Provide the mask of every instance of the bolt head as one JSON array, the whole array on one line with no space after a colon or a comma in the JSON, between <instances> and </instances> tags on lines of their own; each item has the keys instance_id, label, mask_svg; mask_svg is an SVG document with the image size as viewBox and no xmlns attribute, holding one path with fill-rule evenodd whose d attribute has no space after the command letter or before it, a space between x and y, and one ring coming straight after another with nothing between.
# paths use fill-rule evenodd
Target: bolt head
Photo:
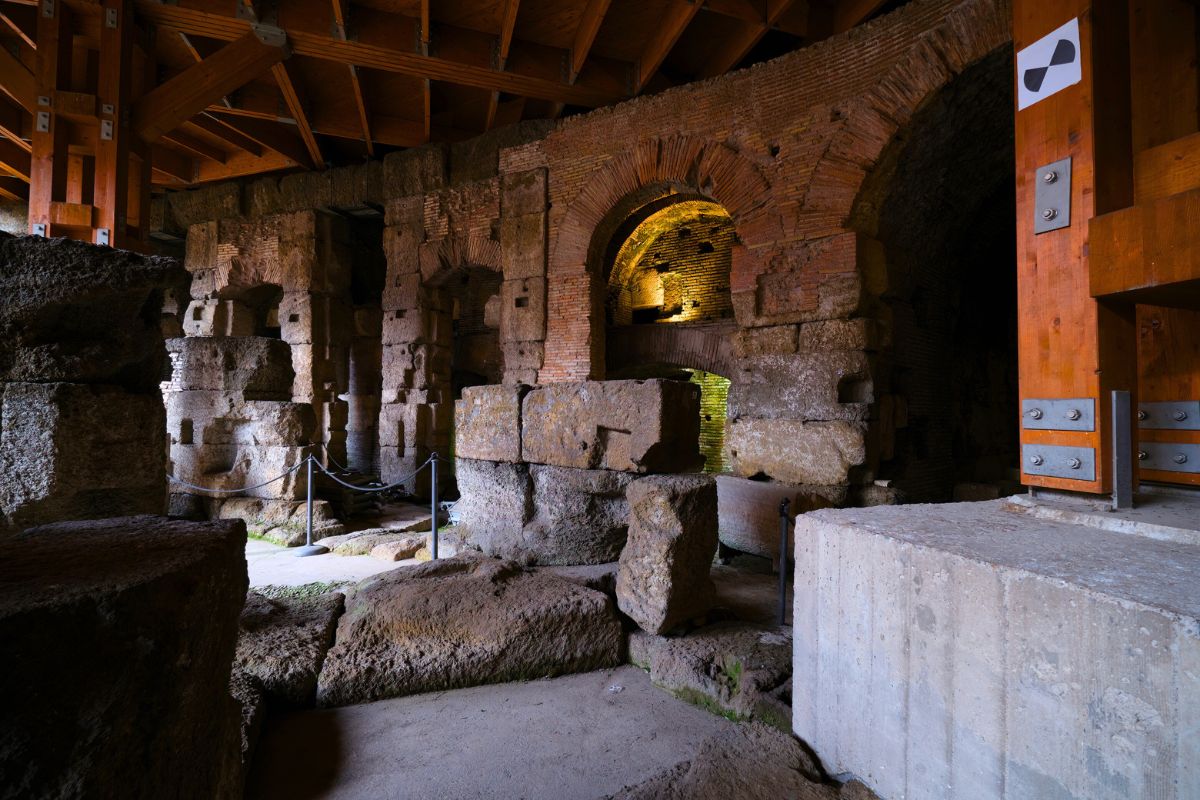
<instances>
[{"instance_id":1,"label":"bolt head","mask_svg":"<svg viewBox=\"0 0 1200 800\"><path fill-rule=\"evenodd\" d=\"M1042 179L1044 183L1049 184L1053 184L1058 179L1058 175L1056 171L1050 170L1042 175Z\"/></svg>"},{"instance_id":2,"label":"bolt head","mask_svg":"<svg viewBox=\"0 0 1200 800\"><path fill-rule=\"evenodd\" d=\"M1067 419L1074 421L1079 420L1081 416L1081 412L1077 409L1069 409L1066 413Z\"/></svg>"},{"instance_id":3,"label":"bolt head","mask_svg":"<svg viewBox=\"0 0 1200 800\"><path fill-rule=\"evenodd\" d=\"M1075 458L1071 458L1068 462L1068 466L1072 469L1079 469L1082 465L1081 459Z\"/></svg>"},{"instance_id":4,"label":"bolt head","mask_svg":"<svg viewBox=\"0 0 1200 800\"><path fill-rule=\"evenodd\" d=\"M1028 413L1031 418L1036 420L1043 418L1043 411L1039 408L1032 408Z\"/></svg>"},{"instance_id":5,"label":"bolt head","mask_svg":"<svg viewBox=\"0 0 1200 800\"><path fill-rule=\"evenodd\" d=\"M1139 450L1136 457L1140 460L1145 460L1149 457L1147 451Z\"/></svg>"},{"instance_id":6,"label":"bolt head","mask_svg":"<svg viewBox=\"0 0 1200 800\"><path fill-rule=\"evenodd\" d=\"M1177 421L1181 422L1187 419L1188 416L1186 411L1180 410L1174 411L1173 418Z\"/></svg>"},{"instance_id":7,"label":"bolt head","mask_svg":"<svg viewBox=\"0 0 1200 800\"><path fill-rule=\"evenodd\" d=\"M1038 466L1043 465L1044 461L1043 457L1039 455L1033 455L1030 459L1030 461L1033 465Z\"/></svg>"},{"instance_id":8,"label":"bolt head","mask_svg":"<svg viewBox=\"0 0 1200 800\"><path fill-rule=\"evenodd\" d=\"M1173 459L1176 464L1185 464L1188 460L1186 454L1182 453L1176 453Z\"/></svg>"},{"instance_id":9,"label":"bolt head","mask_svg":"<svg viewBox=\"0 0 1200 800\"><path fill-rule=\"evenodd\" d=\"M1042 211L1042 218L1047 221L1052 220L1056 218L1058 214L1057 210L1052 208L1047 208Z\"/></svg>"},{"instance_id":10,"label":"bolt head","mask_svg":"<svg viewBox=\"0 0 1200 800\"><path fill-rule=\"evenodd\" d=\"M1137 420L1144 420L1148 419L1149 415L1145 410L1139 410L1137 413Z\"/></svg>"}]
</instances>

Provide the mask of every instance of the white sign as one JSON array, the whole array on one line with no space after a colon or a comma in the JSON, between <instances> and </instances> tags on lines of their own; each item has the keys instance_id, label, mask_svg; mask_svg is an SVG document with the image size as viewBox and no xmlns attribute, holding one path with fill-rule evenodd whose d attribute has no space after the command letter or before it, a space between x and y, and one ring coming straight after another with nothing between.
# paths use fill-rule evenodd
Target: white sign
<instances>
[{"instance_id":1,"label":"white sign","mask_svg":"<svg viewBox=\"0 0 1200 800\"><path fill-rule=\"evenodd\" d=\"M1018 110L1022 110L1070 86L1080 82L1082 78L1079 27L1077 18L1072 20L1041 39L1018 52L1017 57L1017 76Z\"/></svg>"}]
</instances>

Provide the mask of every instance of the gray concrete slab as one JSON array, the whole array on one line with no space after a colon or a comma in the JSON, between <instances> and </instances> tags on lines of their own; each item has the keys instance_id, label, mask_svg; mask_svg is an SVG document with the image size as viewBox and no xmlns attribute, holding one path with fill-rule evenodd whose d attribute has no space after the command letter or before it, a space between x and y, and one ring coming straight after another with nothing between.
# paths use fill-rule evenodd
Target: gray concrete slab
<instances>
[{"instance_id":1,"label":"gray concrete slab","mask_svg":"<svg viewBox=\"0 0 1200 800\"><path fill-rule=\"evenodd\" d=\"M246 546L246 556L250 587L273 586L296 586L313 583L357 582L378 573L409 564L419 563L414 560L389 562L367 556L339 556L332 553L301 558L296 556L296 549L283 547L261 540L249 539Z\"/></svg>"},{"instance_id":2,"label":"gray concrete slab","mask_svg":"<svg viewBox=\"0 0 1200 800\"><path fill-rule=\"evenodd\" d=\"M540 800L591 800L605 797L693 758L705 739L733 723L676 699L651 685L648 674L628 665L617 669L522 683L502 684L427 694L327 710L298 712L270 720L257 750L248 785L247 798L301 800L312 798L367 800L373 798Z\"/></svg>"}]
</instances>

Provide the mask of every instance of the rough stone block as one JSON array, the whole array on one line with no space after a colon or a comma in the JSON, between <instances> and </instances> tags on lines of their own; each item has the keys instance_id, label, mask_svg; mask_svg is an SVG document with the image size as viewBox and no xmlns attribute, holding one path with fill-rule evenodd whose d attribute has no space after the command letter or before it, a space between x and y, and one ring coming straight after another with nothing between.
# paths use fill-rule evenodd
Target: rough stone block
<instances>
[{"instance_id":1,"label":"rough stone block","mask_svg":"<svg viewBox=\"0 0 1200 800\"><path fill-rule=\"evenodd\" d=\"M166 292L186 298L187 274L175 259L141 256L130 252L63 239L16 237L0 232L0 381L93 383L120 386L132 391L155 391L167 364L160 329L160 317Z\"/></svg>"},{"instance_id":2,"label":"rough stone block","mask_svg":"<svg viewBox=\"0 0 1200 800\"><path fill-rule=\"evenodd\" d=\"M825 421L832 420L865 420L875 396L867 354L856 351L834 351L808 355L770 355L742 358L729 390L728 413L730 418L784 419Z\"/></svg>"},{"instance_id":3,"label":"rough stone block","mask_svg":"<svg viewBox=\"0 0 1200 800\"><path fill-rule=\"evenodd\" d=\"M715 477L718 495L719 537L721 544L739 551L775 560L779 558L779 509L784 498L790 502L790 513L794 515L833 505L828 498L800 487L771 482L753 480L727 475L719 475ZM792 552L789 538L789 558Z\"/></svg>"},{"instance_id":4,"label":"rough stone block","mask_svg":"<svg viewBox=\"0 0 1200 800\"><path fill-rule=\"evenodd\" d=\"M459 532L465 541L491 555L509 554L516 549L514 545L521 542L524 527L534 516L533 486L528 465L523 464L474 460L460 457L455 461L455 473L461 498L454 508Z\"/></svg>"},{"instance_id":5,"label":"rough stone block","mask_svg":"<svg viewBox=\"0 0 1200 800\"><path fill-rule=\"evenodd\" d=\"M495 461L517 462L521 461L521 402L529 387L523 386L477 386L462 389L462 398L455 403L455 418L454 422L456 455L462 458Z\"/></svg>"},{"instance_id":6,"label":"rough stone block","mask_svg":"<svg viewBox=\"0 0 1200 800\"><path fill-rule=\"evenodd\" d=\"M144 513L162 514L166 508L165 455L165 413L159 396L128 394L115 387L61 383L8 383L0 395L0 528L18 529L58 520L87 519Z\"/></svg>"},{"instance_id":7,"label":"rough stone block","mask_svg":"<svg viewBox=\"0 0 1200 800\"><path fill-rule=\"evenodd\" d=\"M537 168L517 173L509 173L501 176L501 189L500 200L502 217L513 217L546 211L548 206L547 185L547 168Z\"/></svg>"},{"instance_id":8,"label":"rough stone block","mask_svg":"<svg viewBox=\"0 0 1200 800\"><path fill-rule=\"evenodd\" d=\"M235 663L237 669L255 678L269 703L277 708L302 707L313 705L319 672L327 652L333 643L337 620L343 610L343 596L338 591L312 597L302 597L273 600L253 591L248 594L240 618Z\"/></svg>"},{"instance_id":9,"label":"rough stone block","mask_svg":"<svg viewBox=\"0 0 1200 800\"><path fill-rule=\"evenodd\" d=\"M715 601L715 589L710 572L718 541L717 522L717 493L714 480L707 476L676 476L653 476L634 481L627 490L630 513L628 541L621 554L616 586L618 607L648 633L661 634L706 613Z\"/></svg>"},{"instance_id":10,"label":"rough stone block","mask_svg":"<svg viewBox=\"0 0 1200 800\"><path fill-rule=\"evenodd\" d=\"M308 404L271 401L243 401L240 395L205 391L170 392L166 397L167 415L167 431L171 447L193 445L273 445L302 446L313 441L316 429L312 407Z\"/></svg>"},{"instance_id":11,"label":"rough stone block","mask_svg":"<svg viewBox=\"0 0 1200 800\"><path fill-rule=\"evenodd\" d=\"M504 359L504 369L506 373L513 373L540 369L544 360L544 342L530 342L516 341L514 342L505 342L501 345Z\"/></svg>"},{"instance_id":12,"label":"rough stone block","mask_svg":"<svg viewBox=\"0 0 1200 800\"><path fill-rule=\"evenodd\" d=\"M173 367L172 389L178 391L210 391L236 394L247 400L290 400L294 377L291 348L283 341L261 337L188 337L166 340Z\"/></svg>"},{"instance_id":13,"label":"rough stone block","mask_svg":"<svg viewBox=\"0 0 1200 800\"><path fill-rule=\"evenodd\" d=\"M248 497L298 499L305 495L305 470L300 466L314 448L306 446L260 445L232 442L227 444L191 445L176 445L171 448L171 470L174 477L201 487L227 491L255 486L288 473L283 479L245 492Z\"/></svg>"},{"instance_id":14,"label":"rough stone block","mask_svg":"<svg viewBox=\"0 0 1200 800\"><path fill-rule=\"evenodd\" d=\"M522 453L523 461L584 469L601 468L632 472L679 472L697 469L703 461L699 453L699 388L692 383L661 380L626 380L551 384L531 391L523 401Z\"/></svg>"},{"instance_id":15,"label":"rough stone block","mask_svg":"<svg viewBox=\"0 0 1200 800\"><path fill-rule=\"evenodd\" d=\"M535 563L549 565L586 565L607 563L617 560L626 542L629 520L629 510L625 491L636 476L627 473L604 470L581 470L533 464L529 469L533 480L534 516L524 528L519 548L505 557L534 559Z\"/></svg>"},{"instance_id":16,"label":"rough stone block","mask_svg":"<svg viewBox=\"0 0 1200 800\"><path fill-rule=\"evenodd\" d=\"M799 333L798 351L804 353L819 353L834 350L875 350L879 345L878 323L873 320L864 318L842 320L830 320L807 323L800 326Z\"/></svg>"},{"instance_id":17,"label":"rough stone block","mask_svg":"<svg viewBox=\"0 0 1200 800\"><path fill-rule=\"evenodd\" d=\"M794 325L781 325L762 328L749 328L736 332L732 337L735 354L739 359L770 354L792 354L797 352L798 327Z\"/></svg>"},{"instance_id":18,"label":"rough stone block","mask_svg":"<svg viewBox=\"0 0 1200 800\"><path fill-rule=\"evenodd\" d=\"M621 646L621 628L607 596L549 574L529 571L510 561L458 557L384 572L359 584L349 599L319 679L318 704L332 706L437 690L586 671L617 665Z\"/></svg>"},{"instance_id":19,"label":"rough stone block","mask_svg":"<svg viewBox=\"0 0 1200 800\"><path fill-rule=\"evenodd\" d=\"M790 420L767 420L743 418L729 421L727 425L727 442L735 472L744 477L766 476L785 483L798 484L830 485L843 484L847 481L850 468L861 464L866 460L865 423L843 421L809 422Z\"/></svg>"},{"instance_id":20,"label":"rough stone block","mask_svg":"<svg viewBox=\"0 0 1200 800\"><path fill-rule=\"evenodd\" d=\"M794 617L793 730L816 751L829 773L854 773L882 797L1069 798L1172 800L1200 796L1195 724L1200 685L1200 601L1193 584L1200 567L1200 545L1153 539L1128 529L1120 533L1013 514L998 502L896 506L812 512L797 519Z\"/></svg>"},{"instance_id":21,"label":"rough stone block","mask_svg":"<svg viewBox=\"0 0 1200 800\"><path fill-rule=\"evenodd\" d=\"M546 280L541 278L526 278L517 280L507 280L501 285L500 341L540 341L545 338L546 324Z\"/></svg>"},{"instance_id":22,"label":"rough stone block","mask_svg":"<svg viewBox=\"0 0 1200 800\"><path fill-rule=\"evenodd\" d=\"M543 277L546 273L547 242L546 215L544 211L513 216L504 216L501 220L500 238L503 272L506 279L510 280Z\"/></svg>"},{"instance_id":23,"label":"rough stone block","mask_svg":"<svg viewBox=\"0 0 1200 800\"><path fill-rule=\"evenodd\" d=\"M8 689L0 710L0 775L4 775L4 793L16 797L170 797L241 798L239 708L230 695L231 668L237 636L237 622L247 590L244 526L237 522L192 523L144 516L46 525L0 541L0 636L6 656L0 661L0 681Z\"/></svg>"}]
</instances>

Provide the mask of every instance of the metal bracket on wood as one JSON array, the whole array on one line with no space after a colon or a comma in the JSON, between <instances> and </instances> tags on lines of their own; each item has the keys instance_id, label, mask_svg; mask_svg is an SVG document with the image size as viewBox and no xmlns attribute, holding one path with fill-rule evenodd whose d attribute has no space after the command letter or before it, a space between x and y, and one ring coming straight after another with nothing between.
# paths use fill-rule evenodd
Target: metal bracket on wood
<instances>
[{"instance_id":1,"label":"metal bracket on wood","mask_svg":"<svg viewBox=\"0 0 1200 800\"><path fill-rule=\"evenodd\" d=\"M1022 468L1025 474L1084 481L1094 481L1096 476L1095 448L1033 444L1023 444L1022 449Z\"/></svg>"}]
</instances>

